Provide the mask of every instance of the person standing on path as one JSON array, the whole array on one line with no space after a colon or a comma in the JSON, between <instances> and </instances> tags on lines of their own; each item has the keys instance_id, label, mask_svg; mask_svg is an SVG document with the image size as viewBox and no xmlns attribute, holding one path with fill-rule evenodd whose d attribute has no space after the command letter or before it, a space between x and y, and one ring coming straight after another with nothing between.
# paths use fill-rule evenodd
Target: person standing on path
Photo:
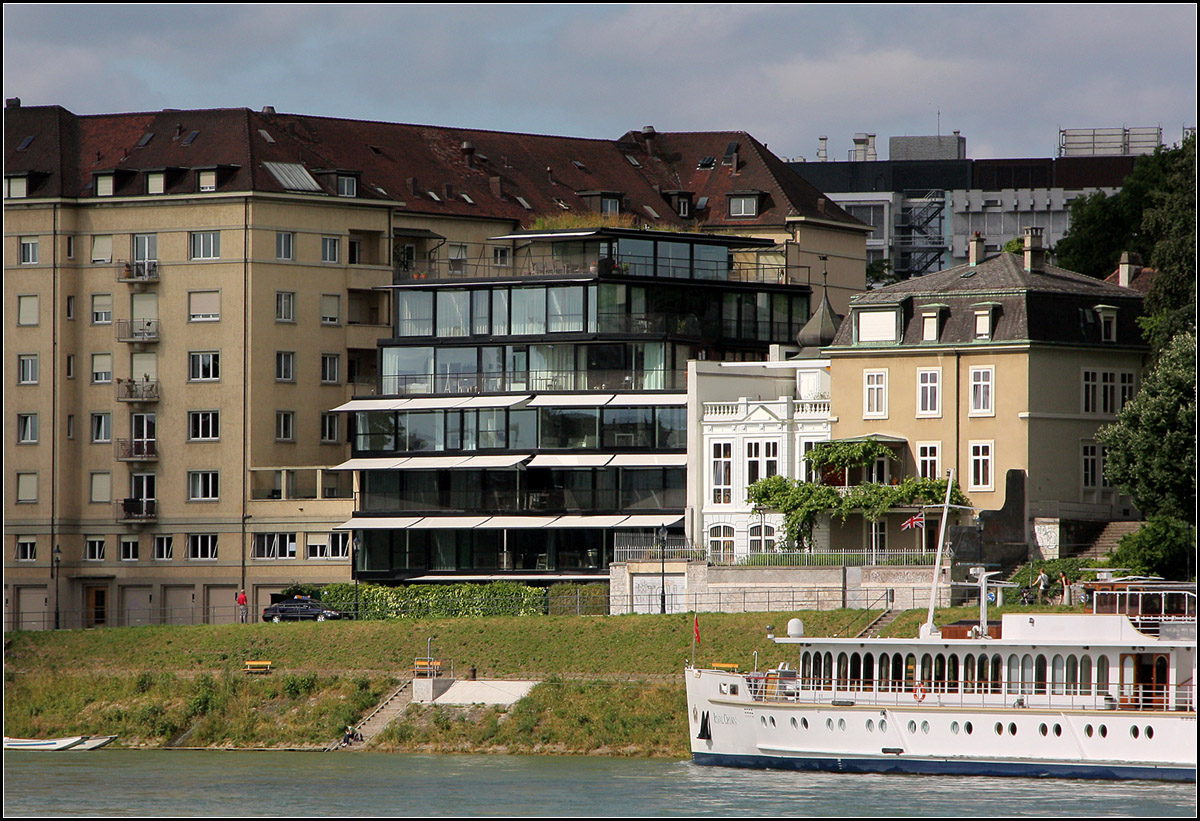
<instances>
[{"instance_id":1,"label":"person standing on path","mask_svg":"<svg viewBox=\"0 0 1200 821\"><path fill-rule=\"evenodd\" d=\"M244 589L240 589L236 599L239 609L241 623L247 623L248 607L246 594Z\"/></svg>"},{"instance_id":2,"label":"person standing on path","mask_svg":"<svg viewBox=\"0 0 1200 821\"><path fill-rule=\"evenodd\" d=\"M1050 581L1043 568L1036 581L1038 591L1038 600L1039 604L1043 604L1047 593Z\"/></svg>"},{"instance_id":3,"label":"person standing on path","mask_svg":"<svg viewBox=\"0 0 1200 821\"><path fill-rule=\"evenodd\" d=\"M1063 606L1067 606L1071 604L1070 595L1070 582L1064 571L1060 571L1060 581L1062 588L1062 596L1061 603Z\"/></svg>"}]
</instances>

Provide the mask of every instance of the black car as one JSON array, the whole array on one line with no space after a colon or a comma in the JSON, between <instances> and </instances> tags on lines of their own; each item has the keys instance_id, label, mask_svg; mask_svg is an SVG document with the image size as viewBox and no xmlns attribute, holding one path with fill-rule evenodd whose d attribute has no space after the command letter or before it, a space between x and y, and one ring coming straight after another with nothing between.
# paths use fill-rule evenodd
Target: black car
<instances>
[{"instance_id":1,"label":"black car","mask_svg":"<svg viewBox=\"0 0 1200 821\"><path fill-rule=\"evenodd\" d=\"M338 619L343 616L340 612L324 605L320 601L303 598L297 598L274 603L264 608L262 615L263 620L277 622L292 620L309 620L324 621L328 619Z\"/></svg>"}]
</instances>

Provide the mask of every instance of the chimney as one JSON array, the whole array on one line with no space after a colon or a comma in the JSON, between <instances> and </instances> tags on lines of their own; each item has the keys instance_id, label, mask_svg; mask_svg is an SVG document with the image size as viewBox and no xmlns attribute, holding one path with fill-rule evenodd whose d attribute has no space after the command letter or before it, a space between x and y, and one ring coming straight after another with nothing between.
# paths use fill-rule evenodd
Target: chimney
<instances>
[{"instance_id":1,"label":"chimney","mask_svg":"<svg viewBox=\"0 0 1200 821\"><path fill-rule=\"evenodd\" d=\"M475 165L474 161L475 147L470 141L463 141L460 147L460 150L464 158L466 166L473 169Z\"/></svg>"},{"instance_id":2,"label":"chimney","mask_svg":"<svg viewBox=\"0 0 1200 821\"><path fill-rule=\"evenodd\" d=\"M875 145L876 135L872 133L866 135L867 139L866 160L872 162L877 160L877 154Z\"/></svg>"},{"instance_id":3,"label":"chimney","mask_svg":"<svg viewBox=\"0 0 1200 821\"><path fill-rule=\"evenodd\" d=\"M450 200L454 198L453 186L449 183L445 183L443 186L443 195L445 200Z\"/></svg>"},{"instance_id":4,"label":"chimney","mask_svg":"<svg viewBox=\"0 0 1200 821\"><path fill-rule=\"evenodd\" d=\"M856 133L853 138L854 147L852 151L851 161L866 161L868 135L864 133Z\"/></svg>"},{"instance_id":5,"label":"chimney","mask_svg":"<svg viewBox=\"0 0 1200 821\"><path fill-rule=\"evenodd\" d=\"M546 166L546 171L547 179L549 183L554 184L554 181L552 169L550 166Z\"/></svg>"},{"instance_id":6,"label":"chimney","mask_svg":"<svg viewBox=\"0 0 1200 821\"><path fill-rule=\"evenodd\" d=\"M19 97L15 97L11 98L7 98L5 102L5 108L20 108L21 102Z\"/></svg>"},{"instance_id":7,"label":"chimney","mask_svg":"<svg viewBox=\"0 0 1200 821\"><path fill-rule=\"evenodd\" d=\"M498 199L503 199L502 178L498 175L489 177L490 186L492 193Z\"/></svg>"},{"instance_id":8,"label":"chimney","mask_svg":"<svg viewBox=\"0 0 1200 821\"><path fill-rule=\"evenodd\" d=\"M652 157L654 156L654 143L656 132L652 125L647 125L642 128L642 134L647 154Z\"/></svg>"},{"instance_id":9,"label":"chimney","mask_svg":"<svg viewBox=\"0 0 1200 821\"><path fill-rule=\"evenodd\" d=\"M1031 226L1025 229L1024 236L1025 241L1024 262L1024 269L1028 272L1040 272L1044 270L1045 260L1045 250L1043 246L1043 228Z\"/></svg>"},{"instance_id":10,"label":"chimney","mask_svg":"<svg viewBox=\"0 0 1200 821\"><path fill-rule=\"evenodd\" d=\"M977 265L983 260L985 247L985 242L980 233L975 231L974 236L968 241L968 250L969 264L972 268Z\"/></svg>"},{"instance_id":11,"label":"chimney","mask_svg":"<svg viewBox=\"0 0 1200 821\"><path fill-rule=\"evenodd\" d=\"M817 154L817 162L827 162L828 160L827 150L828 136L819 136L819 146Z\"/></svg>"},{"instance_id":12,"label":"chimney","mask_svg":"<svg viewBox=\"0 0 1200 821\"><path fill-rule=\"evenodd\" d=\"M1141 271L1141 259L1139 254L1128 252L1122 252L1118 268L1118 284L1122 287L1131 287L1132 279Z\"/></svg>"},{"instance_id":13,"label":"chimney","mask_svg":"<svg viewBox=\"0 0 1200 821\"><path fill-rule=\"evenodd\" d=\"M262 108L261 113L265 115L272 116L276 114L274 106L267 105Z\"/></svg>"},{"instance_id":14,"label":"chimney","mask_svg":"<svg viewBox=\"0 0 1200 821\"><path fill-rule=\"evenodd\" d=\"M417 178L413 177L406 178L406 183L410 194L414 196L419 195L419 187Z\"/></svg>"}]
</instances>

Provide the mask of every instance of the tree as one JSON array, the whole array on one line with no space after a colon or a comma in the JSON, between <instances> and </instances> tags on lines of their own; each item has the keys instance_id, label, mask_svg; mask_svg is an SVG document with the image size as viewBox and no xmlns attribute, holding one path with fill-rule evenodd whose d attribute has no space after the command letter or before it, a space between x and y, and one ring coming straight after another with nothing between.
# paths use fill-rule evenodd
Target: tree
<instances>
[{"instance_id":1,"label":"tree","mask_svg":"<svg viewBox=\"0 0 1200 821\"><path fill-rule=\"evenodd\" d=\"M1156 356L1178 333L1195 329L1196 295L1196 137L1192 134L1179 149L1165 155L1164 186L1150 192L1142 223L1143 233L1154 242L1149 264L1158 271L1144 302L1144 315L1140 321L1147 340Z\"/></svg>"},{"instance_id":2,"label":"tree","mask_svg":"<svg viewBox=\"0 0 1200 821\"><path fill-rule=\"evenodd\" d=\"M1140 391L1120 412L1116 423L1099 429L1096 438L1106 447L1105 474L1109 481L1133 497L1140 510L1148 516L1169 516L1195 525L1196 485L1196 449L1195 426L1196 396L1196 336L1190 331L1177 335L1165 349L1155 366L1145 374Z\"/></svg>"},{"instance_id":3,"label":"tree","mask_svg":"<svg viewBox=\"0 0 1200 821\"><path fill-rule=\"evenodd\" d=\"M1135 575L1156 575L1173 580L1187 580L1195 577L1195 537L1194 528L1179 520L1168 516L1157 516L1151 518L1137 531L1122 538L1117 547L1109 557L1109 566L1129 569Z\"/></svg>"}]
</instances>

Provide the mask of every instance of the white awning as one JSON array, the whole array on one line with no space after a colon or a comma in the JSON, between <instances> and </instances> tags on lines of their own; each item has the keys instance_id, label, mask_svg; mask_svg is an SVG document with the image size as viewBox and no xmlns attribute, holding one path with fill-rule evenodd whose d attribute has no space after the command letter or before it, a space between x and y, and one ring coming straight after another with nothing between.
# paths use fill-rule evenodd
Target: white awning
<instances>
[{"instance_id":1,"label":"white awning","mask_svg":"<svg viewBox=\"0 0 1200 821\"><path fill-rule=\"evenodd\" d=\"M496 516L487 520L480 528L489 529L535 529L544 527L557 520L558 516Z\"/></svg>"},{"instance_id":2,"label":"white awning","mask_svg":"<svg viewBox=\"0 0 1200 821\"><path fill-rule=\"evenodd\" d=\"M393 529L402 529L407 528L420 521L422 517L361 517L352 519L332 529L337 530Z\"/></svg>"},{"instance_id":3,"label":"white awning","mask_svg":"<svg viewBox=\"0 0 1200 821\"><path fill-rule=\"evenodd\" d=\"M447 409L461 406L467 399L466 397L447 396L443 397L426 397L412 398L405 400L400 409L411 410Z\"/></svg>"},{"instance_id":4,"label":"white awning","mask_svg":"<svg viewBox=\"0 0 1200 821\"><path fill-rule=\"evenodd\" d=\"M687 453L645 453L643 454L619 454L613 457L610 466L617 467L681 467L686 466L687 458Z\"/></svg>"},{"instance_id":5,"label":"white awning","mask_svg":"<svg viewBox=\"0 0 1200 821\"><path fill-rule=\"evenodd\" d=\"M469 397L456 406L462 408L493 408L512 407L530 398L528 394L524 395L482 396Z\"/></svg>"},{"instance_id":6,"label":"white awning","mask_svg":"<svg viewBox=\"0 0 1200 821\"><path fill-rule=\"evenodd\" d=\"M468 516L466 517L425 517L412 526L418 529L466 529L473 528L486 521L489 517L483 516Z\"/></svg>"},{"instance_id":7,"label":"white awning","mask_svg":"<svg viewBox=\"0 0 1200 821\"><path fill-rule=\"evenodd\" d=\"M529 463L529 467L597 467L607 465L612 457L608 454L539 454Z\"/></svg>"},{"instance_id":8,"label":"white awning","mask_svg":"<svg viewBox=\"0 0 1200 821\"><path fill-rule=\"evenodd\" d=\"M390 469L410 460L406 457L379 457L371 458L361 457L351 459L336 466L333 470L367 470Z\"/></svg>"},{"instance_id":9,"label":"white awning","mask_svg":"<svg viewBox=\"0 0 1200 821\"><path fill-rule=\"evenodd\" d=\"M402 398L375 398L371 399L354 399L332 409L332 412L373 411L386 410L394 410L402 407L410 400Z\"/></svg>"},{"instance_id":10,"label":"white awning","mask_svg":"<svg viewBox=\"0 0 1200 821\"><path fill-rule=\"evenodd\" d=\"M598 516L569 515L560 517L550 526L556 528L611 528L621 524L629 517L622 515Z\"/></svg>"},{"instance_id":11,"label":"white awning","mask_svg":"<svg viewBox=\"0 0 1200 821\"><path fill-rule=\"evenodd\" d=\"M679 514L654 514L650 515L632 515L619 525L623 528L630 527L643 527L647 528L656 527L666 527L676 524L682 520L683 516Z\"/></svg>"},{"instance_id":12,"label":"white awning","mask_svg":"<svg viewBox=\"0 0 1200 821\"><path fill-rule=\"evenodd\" d=\"M687 395L683 393L665 393L663 394L618 394L609 402L609 406L656 406L687 405Z\"/></svg>"},{"instance_id":13,"label":"white awning","mask_svg":"<svg viewBox=\"0 0 1200 821\"><path fill-rule=\"evenodd\" d=\"M615 395L610 394L586 393L588 394L540 394L534 397L529 403L529 407L592 407L606 405Z\"/></svg>"},{"instance_id":14,"label":"white awning","mask_svg":"<svg viewBox=\"0 0 1200 821\"><path fill-rule=\"evenodd\" d=\"M454 467L461 468L504 468L514 466L529 458L529 454L508 454L504 455L485 455L468 457L465 461Z\"/></svg>"},{"instance_id":15,"label":"white awning","mask_svg":"<svg viewBox=\"0 0 1200 821\"><path fill-rule=\"evenodd\" d=\"M397 465L393 466L405 469L437 469L454 467L468 460L471 457L459 456L432 456L428 457L418 456L407 459Z\"/></svg>"}]
</instances>

